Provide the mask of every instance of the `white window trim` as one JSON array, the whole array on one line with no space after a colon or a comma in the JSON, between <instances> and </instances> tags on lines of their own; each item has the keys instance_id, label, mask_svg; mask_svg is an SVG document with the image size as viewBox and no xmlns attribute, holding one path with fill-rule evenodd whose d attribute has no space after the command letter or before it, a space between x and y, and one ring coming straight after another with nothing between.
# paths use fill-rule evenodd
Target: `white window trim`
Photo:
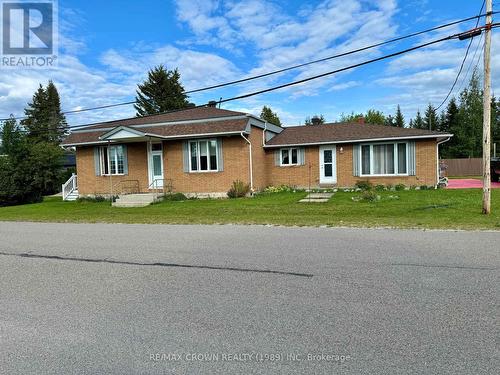
<instances>
[{"instance_id":1,"label":"white window trim","mask_svg":"<svg viewBox=\"0 0 500 375\"><path fill-rule=\"evenodd\" d=\"M376 142L374 143L366 143L360 144L359 151L359 165L360 177L388 177L405 176L409 176L408 172L409 168L409 147L408 142ZM394 148L394 167L395 171L398 170L398 173L388 174L363 174L363 170L362 149L363 146L370 146L370 172L374 170L373 145L381 145L383 144L392 144ZM398 153L397 144L406 144L406 173L399 173Z\"/></svg>"},{"instance_id":2,"label":"white window trim","mask_svg":"<svg viewBox=\"0 0 500 375\"><path fill-rule=\"evenodd\" d=\"M279 155L280 167L284 167L297 166L299 165L299 148L297 147L292 147L288 148L280 148L279 151ZM282 150L288 150L289 158L289 163L287 164L283 164L282 159ZM295 149L296 151L297 158L297 162L296 163L292 163L292 150Z\"/></svg>"},{"instance_id":3,"label":"white window trim","mask_svg":"<svg viewBox=\"0 0 500 375\"><path fill-rule=\"evenodd\" d=\"M99 163L101 174L99 175L104 176L122 176L126 174L124 173L111 173L111 158L110 151L112 147L124 147L121 145L105 145L99 147ZM104 166L104 158L102 153L107 152L108 165L107 166L109 173L104 173L103 171L105 170ZM118 154L116 153L115 163L116 167L117 171L118 169ZM124 171L125 170L125 166L123 166Z\"/></svg>"},{"instance_id":4,"label":"white window trim","mask_svg":"<svg viewBox=\"0 0 500 375\"><path fill-rule=\"evenodd\" d=\"M215 173L219 172L220 161L219 158L219 146L216 138L211 138L209 139L202 139L192 140L188 141L188 149L189 169L189 173ZM217 169L213 170L192 170L192 166L191 143L197 143L197 166L200 166L200 152L199 142L207 141L207 152L208 164L210 167L210 156L209 151L208 142L214 141L216 145L216 151Z\"/></svg>"}]
</instances>

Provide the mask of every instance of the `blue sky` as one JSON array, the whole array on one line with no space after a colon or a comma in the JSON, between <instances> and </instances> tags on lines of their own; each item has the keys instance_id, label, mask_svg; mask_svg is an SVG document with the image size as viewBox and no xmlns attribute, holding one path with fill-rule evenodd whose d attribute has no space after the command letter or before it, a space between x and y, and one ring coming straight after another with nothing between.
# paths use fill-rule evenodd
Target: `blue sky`
<instances>
[{"instance_id":1,"label":"blue sky","mask_svg":"<svg viewBox=\"0 0 500 375\"><path fill-rule=\"evenodd\" d=\"M255 0L243 1L179 0L175 1L157 0L129 1L61 0L59 4L59 66L50 70L14 69L0 77L0 106L2 114L22 115L22 110L38 85L52 79L60 90L64 111L133 100L137 83L143 81L148 70L161 62L170 69L179 68L185 89L192 89L289 66L371 44L478 13L482 0L400 1L391 0L276 1ZM323 114L328 122L337 120L341 113L362 112L373 107L391 115L399 103L408 120L419 109L423 111L428 103L439 104L450 88L464 54L467 42L453 41L302 85L227 104L223 108L245 111L258 114L263 105L270 105L288 125L301 124L308 115ZM233 96L321 73L372 58L432 39L474 27L472 22L421 37L240 85L193 95L190 99L198 104ZM68 116L68 122L73 125L133 116L133 106L129 106ZM493 47L493 88L499 88L500 49ZM472 60L478 38L473 44L467 66ZM494 32L493 46L500 44L499 34ZM456 91L461 87L461 79Z\"/></svg>"}]
</instances>

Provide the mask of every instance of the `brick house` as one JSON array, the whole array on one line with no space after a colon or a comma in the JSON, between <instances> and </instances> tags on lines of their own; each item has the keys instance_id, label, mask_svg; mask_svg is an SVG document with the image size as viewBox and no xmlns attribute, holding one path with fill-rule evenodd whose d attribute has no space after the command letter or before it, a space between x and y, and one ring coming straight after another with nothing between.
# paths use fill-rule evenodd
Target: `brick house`
<instances>
[{"instance_id":1,"label":"brick house","mask_svg":"<svg viewBox=\"0 0 500 375\"><path fill-rule=\"evenodd\" d=\"M352 186L359 180L369 180L376 184L434 185L438 182L438 145L449 139L452 135L432 131L359 123L340 123L279 128L249 114L210 107L199 107L170 113L138 118L133 118L88 125L74 130L63 142L63 147L76 147L77 176L66 190L76 190L79 195L118 194L127 190L144 193L168 186L171 191L198 194L225 195L234 180L240 180L249 184L255 192L271 185L286 185L305 188L339 187Z\"/></svg>"}]
</instances>

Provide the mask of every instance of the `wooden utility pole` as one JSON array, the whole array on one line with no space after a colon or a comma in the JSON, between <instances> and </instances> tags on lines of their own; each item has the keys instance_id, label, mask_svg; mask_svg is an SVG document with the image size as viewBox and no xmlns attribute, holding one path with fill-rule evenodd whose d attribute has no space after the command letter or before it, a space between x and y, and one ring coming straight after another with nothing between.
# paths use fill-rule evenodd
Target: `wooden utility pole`
<instances>
[{"instance_id":1,"label":"wooden utility pole","mask_svg":"<svg viewBox=\"0 0 500 375\"><path fill-rule=\"evenodd\" d=\"M490 165L491 145L490 147L491 137L491 132L490 128L491 120L491 81L490 60L491 38L492 8L492 0L486 0L486 25L485 32L484 55L484 75L483 98L483 191L482 210L483 214L490 214L491 210L491 186Z\"/></svg>"}]
</instances>

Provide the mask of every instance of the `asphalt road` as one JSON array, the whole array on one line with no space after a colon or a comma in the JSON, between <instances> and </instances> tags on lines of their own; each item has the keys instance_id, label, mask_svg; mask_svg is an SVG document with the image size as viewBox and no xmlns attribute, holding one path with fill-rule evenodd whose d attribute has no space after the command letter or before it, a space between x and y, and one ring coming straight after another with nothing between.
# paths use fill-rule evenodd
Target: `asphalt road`
<instances>
[{"instance_id":1,"label":"asphalt road","mask_svg":"<svg viewBox=\"0 0 500 375\"><path fill-rule=\"evenodd\" d=\"M467 232L273 227L255 226L199 226L0 223L0 374L494 374L500 366L498 343L500 232Z\"/></svg>"}]
</instances>

